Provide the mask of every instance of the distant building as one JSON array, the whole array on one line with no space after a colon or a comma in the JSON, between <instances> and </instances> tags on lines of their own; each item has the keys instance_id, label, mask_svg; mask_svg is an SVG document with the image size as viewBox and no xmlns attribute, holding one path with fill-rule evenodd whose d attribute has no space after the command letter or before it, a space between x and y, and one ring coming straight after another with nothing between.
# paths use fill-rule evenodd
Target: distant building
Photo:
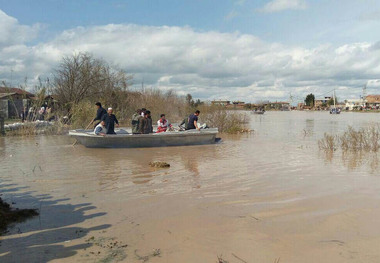
<instances>
[{"instance_id":1,"label":"distant building","mask_svg":"<svg viewBox=\"0 0 380 263\"><path fill-rule=\"evenodd\" d=\"M227 105L227 108L232 109L244 109L245 107L245 102L239 101L233 101L231 104Z\"/></svg>"},{"instance_id":2,"label":"distant building","mask_svg":"<svg viewBox=\"0 0 380 263\"><path fill-rule=\"evenodd\" d=\"M11 118L19 118L22 111L24 107L28 108L30 104L30 101L35 95L22 89L16 88L0 87L0 111L6 119Z\"/></svg>"},{"instance_id":3,"label":"distant building","mask_svg":"<svg viewBox=\"0 0 380 263\"><path fill-rule=\"evenodd\" d=\"M364 103L362 99L348 99L346 100L345 101L345 106L346 110L352 110L359 109L364 107Z\"/></svg>"},{"instance_id":4,"label":"distant building","mask_svg":"<svg viewBox=\"0 0 380 263\"><path fill-rule=\"evenodd\" d=\"M277 110L281 110L285 111L290 110L290 103L288 102L269 102L266 106L267 108Z\"/></svg>"},{"instance_id":5,"label":"distant building","mask_svg":"<svg viewBox=\"0 0 380 263\"><path fill-rule=\"evenodd\" d=\"M212 103L210 104L214 105L225 106L230 105L231 102L226 100L215 100L210 102Z\"/></svg>"},{"instance_id":6,"label":"distant building","mask_svg":"<svg viewBox=\"0 0 380 263\"><path fill-rule=\"evenodd\" d=\"M366 97L365 106L370 108L374 108L374 107L378 108L380 105L380 95L369 95L367 96Z\"/></svg>"},{"instance_id":7,"label":"distant building","mask_svg":"<svg viewBox=\"0 0 380 263\"><path fill-rule=\"evenodd\" d=\"M326 107L329 100L330 102L331 98L332 97L326 97L319 99L315 99L315 103L314 107L319 108Z\"/></svg>"},{"instance_id":8,"label":"distant building","mask_svg":"<svg viewBox=\"0 0 380 263\"><path fill-rule=\"evenodd\" d=\"M303 110L305 106L305 103L301 102L297 104L297 109L299 110Z\"/></svg>"}]
</instances>

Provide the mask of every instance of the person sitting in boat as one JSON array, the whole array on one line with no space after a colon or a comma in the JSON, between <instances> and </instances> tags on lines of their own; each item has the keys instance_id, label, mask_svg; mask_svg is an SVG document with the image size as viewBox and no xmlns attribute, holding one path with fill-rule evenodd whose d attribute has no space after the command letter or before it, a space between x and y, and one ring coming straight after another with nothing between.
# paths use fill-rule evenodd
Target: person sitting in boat
<instances>
[{"instance_id":1,"label":"person sitting in boat","mask_svg":"<svg viewBox=\"0 0 380 263\"><path fill-rule=\"evenodd\" d=\"M98 122L93 126L95 127L99 124L103 117L103 116L107 114L107 112L102 106L100 102L96 102L95 104L97 108L97 111L96 116L91 123L93 124L96 121L100 121Z\"/></svg>"},{"instance_id":2,"label":"person sitting in boat","mask_svg":"<svg viewBox=\"0 0 380 263\"><path fill-rule=\"evenodd\" d=\"M143 110L139 109L136 111L137 112L133 114L132 119L132 133L135 134L139 134L139 123L142 118L143 118L141 114Z\"/></svg>"},{"instance_id":3,"label":"person sitting in boat","mask_svg":"<svg viewBox=\"0 0 380 263\"><path fill-rule=\"evenodd\" d=\"M153 129L151 116L150 116L151 114L149 110L146 110L143 120L142 118L140 123L139 121L139 133L142 134L146 134L153 133Z\"/></svg>"},{"instance_id":4,"label":"person sitting in boat","mask_svg":"<svg viewBox=\"0 0 380 263\"><path fill-rule=\"evenodd\" d=\"M94 132L94 134L97 135L105 136L107 132L107 129L105 127L105 121L103 120L95 127Z\"/></svg>"},{"instance_id":5,"label":"person sitting in boat","mask_svg":"<svg viewBox=\"0 0 380 263\"><path fill-rule=\"evenodd\" d=\"M198 126L198 117L200 113L200 111L198 110L196 110L193 115L192 113L188 118L188 125L187 130L195 129L200 130L200 128Z\"/></svg>"},{"instance_id":6,"label":"person sitting in boat","mask_svg":"<svg viewBox=\"0 0 380 263\"><path fill-rule=\"evenodd\" d=\"M165 117L165 114L161 114L160 118L157 122L158 127L157 129L157 133L164 132L166 132L168 128L171 128L172 126L169 122Z\"/></svg>"},{"instance_id":7,"label":"person sitting in boat","mask_svg":"<svg viewBox=\"0 0 380 263\"><path fill-rule=\"evenodd\" d=\"M116 117L113 113L113 109L112 108L108 108L107 113L106 115L103 115L103 119L101 119L105 122L105 126L107 130L106 134L116 134L114 130L115 124L116 122L116 127L119 127L119 125L118 121Z\"/></svg>"},{"instance_id":8,"label":"person sitting in boat","mask_svg":"<svg viewBox=\"0 0 380 263\"><path fill-rule=\"evenodd\" d=\"M182 122L178 125L180 131L182 131L187 130L188 122L188 118L184 118Z\"/></svg>"}]
</instances>

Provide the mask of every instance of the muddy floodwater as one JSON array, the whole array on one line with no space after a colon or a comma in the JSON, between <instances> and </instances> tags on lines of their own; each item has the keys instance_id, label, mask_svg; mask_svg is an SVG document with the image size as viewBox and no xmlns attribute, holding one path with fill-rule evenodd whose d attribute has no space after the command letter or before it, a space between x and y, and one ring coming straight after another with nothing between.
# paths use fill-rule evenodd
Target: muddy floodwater
<instances>
[{"instance_id":1,"label":"muddy floodwater","mask_svg":"<svg viewBox=\"0 0 380 263\"><path fill-rule=\"evenodd\" d=\"M373 153L327 153L319 151L317 142L325 132L340 134L350 125L356 128L380 123L380 114L343 113L339 115L331 115L327 112L267 112L263 115L250 114L253 133L233 136L222 136L223 142L215 145L135 149L89 149L80 145L72 146L73 140L67 136L10 137L0 138L0 192L3 199L20 208L36 208L41 211L39 216L11 228L5 236L0 237L0 262L218 262L217 257L229 262L273 263L277 260L282 263L329 262L380 262L380 170L378 156ZM150 161L163 161L170 164L171 168L159 169L148 166Z\"/></svg>"}]
</instances>

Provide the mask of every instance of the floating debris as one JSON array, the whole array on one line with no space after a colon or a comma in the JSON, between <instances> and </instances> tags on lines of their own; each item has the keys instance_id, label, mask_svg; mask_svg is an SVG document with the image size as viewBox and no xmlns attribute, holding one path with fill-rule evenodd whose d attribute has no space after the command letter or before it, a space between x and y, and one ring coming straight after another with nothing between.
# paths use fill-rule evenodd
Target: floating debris
<instances>
[{"instance_id":1,"label":"floating debris","mask_svg":"<svg viewBox=\"0 0 380 263\"><path fill-rule=\"evenodd\" d=\"M155 161L157 162L151 162L148 164L152 167L157 168L166 168L170 167L170 164L165 162L161 162Z\"/></svg>"}]
</instances>

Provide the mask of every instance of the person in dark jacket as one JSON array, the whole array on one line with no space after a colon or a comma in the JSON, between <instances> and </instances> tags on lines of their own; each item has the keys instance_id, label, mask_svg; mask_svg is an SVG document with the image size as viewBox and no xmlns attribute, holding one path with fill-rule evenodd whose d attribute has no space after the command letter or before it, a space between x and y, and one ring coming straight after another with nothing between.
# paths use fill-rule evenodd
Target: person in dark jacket
<instances>
[{"instance_id":1,"label":"person in dark jacket","mask_svg":"<svg viewBox=\"0 0 380 263\"><path fill-rule=\"evenodd\" d=\"M140 109L139 108L136 112L136 113L133 114L132 119L132 133L135 134L139 134L139 125L140 119L144 119L143 118L141 115L142 110Z\"/></svg>"},{"instance_id":2,"label":"person in dark jacket","mask_svg":"<svg viewBox=\"0 0 380 263\"><path fill-rule=\"evenodd\" d=\"M139 124L139 133L144 134L146 134L153 133L152 120L150 115L150 111L147 110L144 115L144 117Z\"/></svg>"},{"instance_id":3,"label":"person in dark jacket","mask_svg":"<svg viewBox=\"0 0 380 263\"><path fill-rule=\"evenodd\" d=\"M103 116L107 114L107 112L104 108L103 109L101 104L100 102L96 102L95 104L97 108L97 110L96 117L93 119L92 124L96 121L99 121L93 126L96 127L98 125L103 118Z\"/></svg>"},{"instance_id":4,"label":"person in dark jacket","mask_svg":"<svg viewBox=\"0 0 380 263\"><path fill-rule=\"evenodd\" d=\"M198 123L197 124L198 120L198 117L200 113L200 111L198 110L196 110L195 113L190 115L188 119L188 125L187 129L189 130L191 129L195 129L199 130Z\"/></svg>"},{"instance_id":5,"label":"person in dark jacket","mask_svg":"<svg viewBox=\"0 0 380 263\"><path fill-rule=\"evenodd\" d=\"M115 124L116 122L116 127L119 127L119 125L118 121L116 117L113 113L113 109L112 108L108 108L107 114L103 115L102 120L106 121L105 122L105 128L107 129L107 133L105 134L116 134L114 130Z\"/></svg>"}]
</instances>

